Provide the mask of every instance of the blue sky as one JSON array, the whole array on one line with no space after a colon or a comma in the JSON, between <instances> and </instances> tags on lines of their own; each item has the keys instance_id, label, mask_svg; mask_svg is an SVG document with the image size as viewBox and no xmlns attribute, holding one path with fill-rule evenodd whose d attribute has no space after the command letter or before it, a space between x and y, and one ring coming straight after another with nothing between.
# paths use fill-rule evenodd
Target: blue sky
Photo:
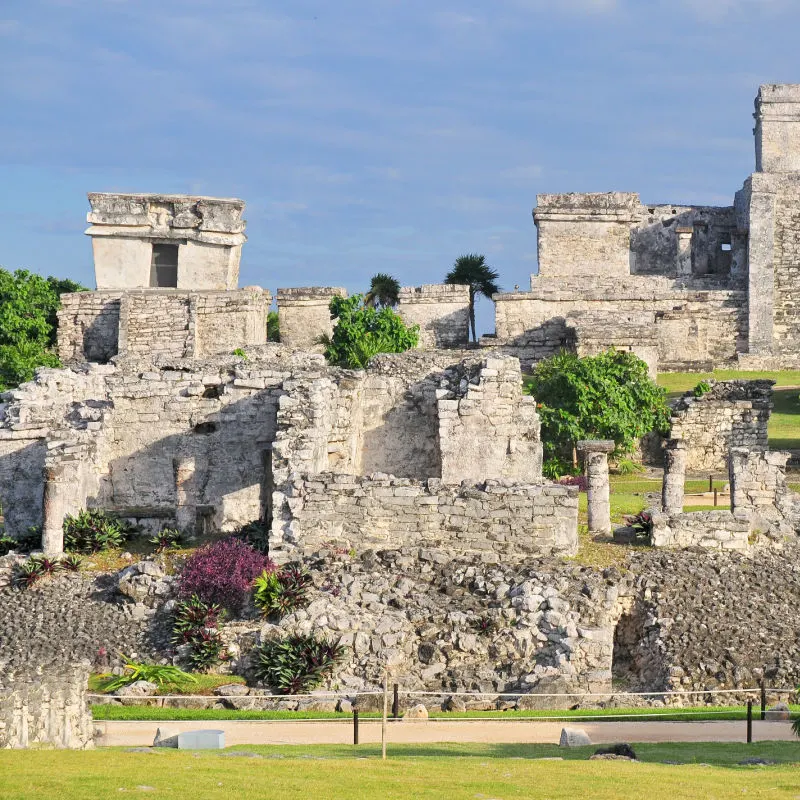
<instances>
[{"instance_id":1,"label":"blue sky","mask_svg":"<svg viewBox=\"0 0 800 800\"><path fill-rule=\"evenodd\" d=\"M645 202L726 204L753 168L752 102L760 82L800 82L800 3L795 0L491 0L478 3L432 0L0 0L0 265L93 282L90 245L85 230L86 191L180 192L241 197L247 202L248 240L243 253L241 285L339 285L361 291L376 271L390 271L406 285L439 281L459 253L479 251L500 271L502 288L525 287L536 266L536 237L530 214L538 192L638 190ZM479 317L491 329L489 307Z\"/></svg>"}]
</instances>

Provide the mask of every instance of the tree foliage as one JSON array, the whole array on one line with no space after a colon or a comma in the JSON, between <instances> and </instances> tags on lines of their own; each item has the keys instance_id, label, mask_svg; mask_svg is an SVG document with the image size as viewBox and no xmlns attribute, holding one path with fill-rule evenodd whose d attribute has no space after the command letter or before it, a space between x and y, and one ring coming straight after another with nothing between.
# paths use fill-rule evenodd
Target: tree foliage
<instances>
[{"instance_id":1,"label":"tree foliage","mask_svg":"<svg viewBox=\"0 0 800 800\"><path fill-rule=\"evenodd\" d=\"M545 458L552 463L564 458L570 458L577 441L585 439L608 439L616 442L616 455L632 452L640 438L652 431L665 432L669 427L669 415L665 390L655 384L649 376L646 363L630 352L610 350L595 356L579 357L570 353L562 353L539 363L535 369L526 391L537 399L541 421Z\"/></svg>"},{"instance_id":2,"label":"tree foliage","mask_svg":"<svg viewBox=\"0 0 800 800\"><path fill-rule=\"evenodd\" d=\"M331 317L337 320L332 336L323 341L326 346L325 355L329 363L354 369L365 368L372 357L380 353L396 353L403 352L417 346L419 326L407 327L400 316L389 307L376 308L365 304L363 295L358 294L346 298L335 295L330 302Z\"/></svg>"},{"instance_id":3,"label":"tree foliage","mask_svg":"<svg viewBox=\"0 0 800 800\"><path fill-rule=\"evenodd\" d=\"M279 315L277 311L269 311L267 317L267 341L274 342L280 342Z\"/></svg>"},{"instance_id":4,"label":"tree foliage","mask_svg":"<svg viewBox=\"0 0 800 800\"><path fill-rule=\"evenodd\" d=\"M59 367L59 362L54 350L56 339L56 313L59 307L60 295L66 292L85 291L84 287L70 280L51 277L45 278L22 269L12 272L0 268L0 391L12 388L33 378L35 368L39 366Z\"/></svg>"},{"instance_id":5,"label":"tree foliage","mask_svg":"<svg viewBox=\"0 0 800 800\"><path fill-rule=\"evenodd\" d=\"M453 267L445 277L445 284L468 285L470 290L469 303L469 312L471 332L473 341L477 341L475 323L475 303L478 296L483 296L491 300L492 295L501 291L497 281L499 274L486 263L485 256L473 253L460 256L456 259Z\"/></svg>"},{"instance_id":6,"label":"tree foliage","mask_svg":"<svg viewBox=\"0 0 800 800\"><path fill-rule=\"evenodd\" d=\"M365 296L364 301L364 306L383 307L394 307L398 304L400 285L398 280L392 276L386 273L378 273L372 277L369 290Z\"/></svg>"}]
</instances>

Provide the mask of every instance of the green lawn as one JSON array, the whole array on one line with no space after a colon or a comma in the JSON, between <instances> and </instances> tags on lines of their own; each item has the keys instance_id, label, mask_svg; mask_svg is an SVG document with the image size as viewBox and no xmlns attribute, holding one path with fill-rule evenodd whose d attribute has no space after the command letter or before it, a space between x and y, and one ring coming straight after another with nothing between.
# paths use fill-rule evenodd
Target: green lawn
<instances>
[{"instance_id":1,"label":"green lawn","mask_svg":"<svg viewBox=\"0 0 800 800\"><path fill-rule=\"evenodd\" d=\"M389 745L389 760L381 762L377 746L245 747L219 752L132 752L120 749L79 752L44 750L0 752L0 796L5 800L31 800L55 796L61 800L102 800L124 796L138 796L211 800L318 799L329 800L416 798L427 799L554 798L687 798L796 797L800 790L800 773L794 764L800 760L800 745L793 743L758 743L751 745L719 745L694 743L686 745L634 745L643 763L587 761L594 748L564 750L548 745ZM759 757L780 763L767 767L733 766L747 757ZM230 757L237 752L249 754L241 758Z\"/></svg>"},{"instance_id":2,"label":"green lawn","mask_svg":"<svg viewBox=\"0 0 800 800\"><path fill-rule=\"evenodd\" d=\"M746 708L742 706L700 706L679 709L659 708L580 709L571 710L485 711L450 712L430 711L430 717L449 719L479 718L492 719L561 719L575 721L600 717L615 720L648 719L648 715L657 714L671 721L695 720L729 720L746 718ZM194 721L231 720L250 720L351 719L350 713L326 711L256 711L225 709L181 709L146 706L121 706L106 704L92 705L92 713L95 720ZM360 714L360 718L380 718L379 713L365 712ZM793 713L800 713L800 706L791 706Z\"/></svg>"}]
</instances>

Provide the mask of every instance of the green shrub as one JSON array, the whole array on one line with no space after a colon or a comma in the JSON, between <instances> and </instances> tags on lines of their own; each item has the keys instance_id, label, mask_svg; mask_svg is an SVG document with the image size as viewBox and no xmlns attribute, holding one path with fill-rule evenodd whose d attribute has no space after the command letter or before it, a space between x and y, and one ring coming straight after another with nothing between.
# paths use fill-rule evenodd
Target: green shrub
<instances>
[{"instance_id":1,"label":"green shrub","mask_svg":"<svg viewBox=\"0 0 800 800\"><path fill-rule=\"evenodd\" d=\"M267 318L267 326L266 335L267 341L279 343L280 341L279 316L278 311L269 311Z\"/></svg>"},{"instance_id":2,"label":"green shrub","mask_svg":"<svg viewBox=\"0 0 800 800\"><path fill-rule=\"evenodd\" d=\"M133 661L123 654L125 674L116 677L103 687L106 692L112 692L137 681L147 681L155 684L160 687L166 684L170 684L178 686L184 686L188 683L197 683L196 678L174 666L168 665L149 664Z\"/></svg>"},{"instance_id":3,"label":"green shrub","mask_svg":"<svg viewBox=\"0 0 800 800\"><path fill-rule=\"evenodd\" d=\"M256 650L256 662L255 671L259 679L283 694L298 694L307 692L315 688L332 673L334 666L344 657L345 647L338 643L332 643L322 638L310 635L293 635L283 638L269 639Z\"/></svg>"},{"instance_id":4,"label":"green shrub","mask_svg":"<svg viewBox=\"0 0 800 800\"><path fill-rule=\"evenodd\" d=\"M711 391L711 385L708 381L703 380L696 385L692 391L695 397L699 398Z\"/></svg>"},{"instance_id":5,"label":"green shrub","mask_svg":"<svg viewBox=\"0 0 800 800\"><path fill-rule=\"evenodd\" d=\"M356 369L366 368L372 357L380 353L401 353L417 346L419 335L419 326L407 327L400 316L388 306L377 308L364 304L364 295L357 294L346 298L338 296L333 297L330 303L331 318L337 320L331 338L323 338L326 358L330 364Z\"/></svg>"},{"instance_id":6,"label":"green shrub","mask_svg":"<svg viewBox=\"0 0 800 800\"><path fill-rule=\"evenodd\" d=\"M155 545L157 553L163 553L170 549L174 549L179 548L183 537L179 530L167 527L164 527L154 536L148 539L149 543Z\"/></svg>"},{"instance_id":7,"label":"green shrub","mask_svg":"<svg viewBox=\"0 0 800 800\"><path fill-rule=\"evenodd\" d=\"M246 524L239 529L235 535L256 550L266 555L268 553L269 537L269 531L265 523L259 520L255 520Z\"/></svg>"},{"instance_id":8,"label":"green shrub","mask_svg":"<svg viewBox=\"0 0 800 800\"><path fill-rule=\"evenodd\" d=\"M633 450L639 439L652 431L664 433L669 429L669 413L665 391L651 380L646 363L630 352L610 350L599 355L580 358L574 354L565 352L540 362L536 367L526 390L536 398L542 425L542 438L546 460L557 458L570 461L577 441L587 439L606 439L615 441L617 457Z\"/></svg>"},{"instance_id":9,"label":"green shrub","mask_svg":"<svg viewBox=\"0 0 800 800\"><path fill-rule=\"evenodd\" d=\"M645 470L644 466L630 459L624 458L617 460L614 466L614 473L621 475L629 475L644 472Z\"/></svg>"},{"instance_id":10,"label":"green shrub","mask_svg":"<svg viewBox=\"0 0 800 800\"><path fill-rule=\"evenodd\" d=\"M17 540L3 533L0 536L0 557L6 555L12 551L17 551L19 548L19 544Z\"/></svg>"},{"instance_id":11,"label":"green shrub","mask_svg":"<svg viewBox=\"0 0 800 800\"><path fill-rule=\"evenodd\" d=\"M75 516L67 515L63 525L65 550L74 552L89 553L120 547L126 542L132 529L114 515L99 509L84 509Z\"/></svg>"},{"instance_id":12,"label":"green shrub","mask_svg":"<svg viewBox=\"0 0 800 800\"><path fill-rule=\"evenodd\" d=\"M249 360L247 355L245 351L241 348L237 348L232 351L232 355L244 359L245 361Z\"/></svg>"},{"instance_id":13,"label":"green shrub","mask_svg":"<svg viewBox=\"0 0 800 800\"><path fill-rule=\"evenodd\" d=\"M254 603L265 616L275 616L281 618L293 610L305 607L308 602L308 585L311 581L310 575L299 565L289 564L279 570L267 569L254 580Z\"/></svg>"}]
</instances>

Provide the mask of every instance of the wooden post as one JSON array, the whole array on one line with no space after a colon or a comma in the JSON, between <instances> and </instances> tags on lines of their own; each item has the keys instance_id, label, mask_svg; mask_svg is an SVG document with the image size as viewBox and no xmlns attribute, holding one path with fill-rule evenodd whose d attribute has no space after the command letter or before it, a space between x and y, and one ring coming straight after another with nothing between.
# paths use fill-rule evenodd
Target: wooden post
<instances>
[{"instance_id":1,"label":"wooden post","mask_svg":"<svg viewBox=\"0 0 800 800\"><path fill-rule=\"evenodd\" d=\"M747 700L747 744L752 743L752 700Z\"/></svg>"},{"instance_id":2,"label":"wooden post","mask_svg":"<svg viewBox=\"0 0 800 800\"><path fill-rule=\"evenodd\" d=\"M711 475L709 475L709 491L710 493L713 489L713 476Z\"/></svg>"},{"instance_id":3,"label":"wooden post","mask_svg":"<svg viewBox=\"0 0 800 800\"><path fill-rule=\"evenodd\" d=\"M388 666L384 673L382 725L381 733L382 753L382 759L386 761L386 734L388 710Z\"/></svg>"},{"instance_id":4,"label":"wooden post","mask_svg":"<svg viewBox=\"0 0 800 800\"><path fill-rule=\"evenodd\" d=\"M353 744L358 746L359 742L359 714L358 710L353 710Z\"/></svg>"},{"instance_id":5,"label":"wooden post","mask_svg":"<svg viewBox=\"0 0 800 800\"><path fill-rule=\"evenodd\" d=\"M714 488L713 492L714 496L714 504L715 508L718 504L718 489Z\"/></svg>"},{"instance_id":6,"label":"wooden post","mask_svg":"<svg viewBox=\"0 0 800 800\"><path fill-rule=\"evenodd\" d=\"M399 716L399 684L394 682L393 687L392 716L393 718L397 719Z\"/></svg>"},{"instance_id":7,"label":"wooden post","mask_svg":"<svg viewBox=\"0 0 800 800\"><path fill-rule=\"evenodd\" d=\"M763 722L766 718L766 691L765 680L762 676L760 683L760 718Z\"/></svg>"}]
</instances>

